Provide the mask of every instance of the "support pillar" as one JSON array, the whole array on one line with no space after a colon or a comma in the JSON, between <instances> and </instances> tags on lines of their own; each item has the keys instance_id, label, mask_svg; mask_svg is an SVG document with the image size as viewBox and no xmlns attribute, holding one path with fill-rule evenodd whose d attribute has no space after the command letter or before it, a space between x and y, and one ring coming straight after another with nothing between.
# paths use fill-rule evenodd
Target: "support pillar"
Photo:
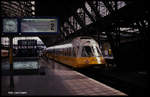
<instances>
[{"instance_id":1,"label":"support pillar","mask_svg":"<svg viewBox=\"0 0 150 97\"><path fill-rule=\"evenodd\" d=\"M10 71L10 91L13 92L14 92L14 81L13 74L14 76L13 72L14 74L13 61L13 37L11 36L9 40L10 46L9 53L9 57Z\"/></svg>"}]
</instances>

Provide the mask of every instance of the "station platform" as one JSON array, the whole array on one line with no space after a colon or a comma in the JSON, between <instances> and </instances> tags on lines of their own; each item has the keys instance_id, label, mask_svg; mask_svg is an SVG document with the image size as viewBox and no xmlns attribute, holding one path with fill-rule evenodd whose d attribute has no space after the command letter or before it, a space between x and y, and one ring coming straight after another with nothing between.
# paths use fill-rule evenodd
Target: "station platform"
<instances>
[{"instance_id":1,"label":"station platform","mask_svg":"<svg viewBox=\"0 0 150 97\"><path fill-rule=\"evenodd\" d=\"M74 95L72 96L80 95L84 95L91 96L95 95L100 96L110 96L114 95L119 96L126 96L128 95L120 91L110 87L102 83L97 81L69 68L53 61L51 60L46 60L42 58L41 57L38 61L40 65L40 69L41 68L46 72L41 75L42 74L35 74L29 75L31 74L25 75L14 75L14 89L13 93L9 90L10 86L10 77L8 76L2 76L2 93L1 91L2 96L12 95L16 95L35 96L55 96Z\"/></svg>"}]
</instances>

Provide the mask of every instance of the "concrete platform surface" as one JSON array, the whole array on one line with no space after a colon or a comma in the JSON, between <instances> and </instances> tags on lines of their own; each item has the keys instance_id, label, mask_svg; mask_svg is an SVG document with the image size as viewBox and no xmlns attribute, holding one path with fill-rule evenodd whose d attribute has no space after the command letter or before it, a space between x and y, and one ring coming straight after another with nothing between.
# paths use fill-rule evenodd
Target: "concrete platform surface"
<instances>
[{"instance_id":1,"label":"concrete platform surface","mask_svg":"<svg viewBox=\"0 0 150 97\"><path fill-rule=\"evenodd\" d=\"M33 95L42 96L40 95L47 96L72 95L86 95L91 96L95 95L102 96L107 96L116 95L127 96L126 94L122 92L108 86L102 83L88 77L69 68L57 63L53 61L46 61L42 59L40 59L39 62L41 65L41 67L44 67L45 71L45 75L18 75L20 76L16 75L14 77L14 92L12 92L9 90L10 86L10 77L8 76L2 76L2 92L1 92L3 96L8 95L13 95L11 94L18 95L28 95L32 96Z\"/></svg>"}]
</instances>

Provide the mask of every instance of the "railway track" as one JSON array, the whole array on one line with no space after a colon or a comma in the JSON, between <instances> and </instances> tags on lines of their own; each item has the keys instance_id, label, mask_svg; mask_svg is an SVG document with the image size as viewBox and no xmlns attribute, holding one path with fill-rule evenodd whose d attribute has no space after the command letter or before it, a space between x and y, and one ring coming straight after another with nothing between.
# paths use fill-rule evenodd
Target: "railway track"
<instances>
[{"instance_id":1,"label":"railway track","mask_svg":"<svg viewBox=\"0 0 150 97\"><path fill-rule=\"evenodd\" d=\"M145 77L143 77L146 81L144 82L147 82L143 85L136 84L138 80L136 80L136 79L131 82L132 81L126 81L131 79L129 78L131 77L127 77L125 78L127 79L120 78L122 77L117 77L117 73L115 76L116 71L115 73L115 70L103 69L87 68L89 69L76 70L79 72L94 79L103 83L110 86L123 92L129 95L130 97L130 95L133 96L133 95L135 96L148 95L148 85L145 84L148 84L148 78L147 74ZM125 72L123 75L122 71L118 71L116 72L121 75L118 76L124 76ZM126 71L126 77L127 75L127 74L131 74L129 76L132 74L128 73ZM137 76L136 74L132 76ZM135 84L134 82L135 80Z\"/></svg>"}]
</instances>

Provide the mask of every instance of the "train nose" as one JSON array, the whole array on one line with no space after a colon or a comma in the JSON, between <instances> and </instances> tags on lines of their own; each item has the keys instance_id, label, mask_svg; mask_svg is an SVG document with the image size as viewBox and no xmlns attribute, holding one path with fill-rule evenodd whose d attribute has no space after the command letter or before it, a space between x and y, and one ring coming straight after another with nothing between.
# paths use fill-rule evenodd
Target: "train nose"
<instances>
[{"instance_id":1,"label":"train nose","mask_svg":"<svg viewBox=\"0 0 150 97\"><path fill-rule=\"evenodd\" d=\"M85 63L88 64L89 64L89 60L86 60Z\"/></svg>"},{"instance_id":2,"label":"train nose","mask_svg":"<svg viewBox=\"0 0 150 97\"><path fill-rule=\"evenodd\" d=\"M101 61L102 64L106 64L106 62L104 58L102 57L100 57Z\"/></svg>"},{"instance_id":3,"label":"train nose","mask_svg":"<svg viewBox=\"0 0 150 97\"><path fill-rule=\"evenodd\" d=\"M96 61L98 60L94 58L93 60L92 58L92 61Z\"/></svg>"}]
</instances>

